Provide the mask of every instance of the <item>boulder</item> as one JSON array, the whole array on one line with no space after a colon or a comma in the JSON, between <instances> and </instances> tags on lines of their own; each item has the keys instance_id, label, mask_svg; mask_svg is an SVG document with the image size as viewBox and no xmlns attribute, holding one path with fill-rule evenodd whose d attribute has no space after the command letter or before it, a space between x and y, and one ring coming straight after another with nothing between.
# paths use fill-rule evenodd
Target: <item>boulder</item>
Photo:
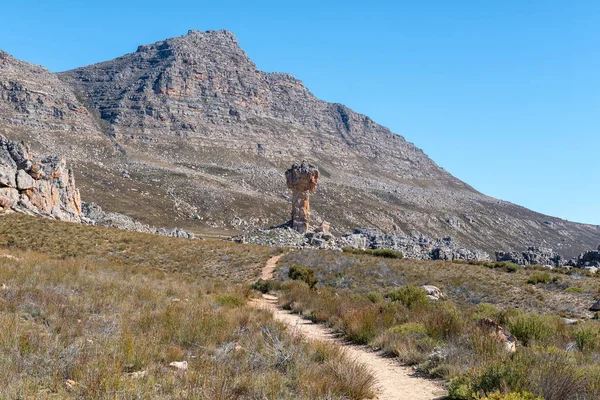
<instances>
[{"instance_id":1,"label":"boulder","mask_svg":"<svg viewBox=\"0 0 600 400\"><path fill-rule=\"evenodd\" d=\"M438 287L431 285L423 285L422 288L426 291L427 295L427 297L431 300L439 300L439 299L444 297L443 293L442 292Z\"/></svg>"},{"instance_id":2,"label":"boulder","mask_svg":"<svg viewBox=\"0 0 600 400\"><path fill-rule=\"evenodd\" d=\"M16 168L6 165L0 165L0 186L15 188L16 186L16 179L15 177L17 172Z\"/></svg>"},{"instance_id":3,"label":"boulder","mask_svg":"<svg viewBox=\"0 0 600 400\"><path fill-rule=\"evenodd\" d=\"M16 205L19 200L19 193L17 189L8 187L3 187L5 188L0 188L0 207L5 209L9 209Z\"/></svg>"},{"instance_id":4,"label":"boulder","mask_svg":"<svg viewBox=\"0 0 600 400\"><path fill-rule=\"evenodd\" d=\"M31 189L33 188L35 183L33 178L24 170L23 171L22 169L17 171L16 177L16 181L17 187L20 190L26 190Z\"/></svg>"}]
</instances>

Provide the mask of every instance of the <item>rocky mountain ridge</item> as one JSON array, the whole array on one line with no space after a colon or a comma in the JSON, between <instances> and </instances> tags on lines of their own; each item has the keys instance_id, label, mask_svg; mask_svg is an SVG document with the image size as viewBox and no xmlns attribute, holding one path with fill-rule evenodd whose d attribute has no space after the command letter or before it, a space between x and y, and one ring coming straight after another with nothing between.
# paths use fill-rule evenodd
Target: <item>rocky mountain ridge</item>
<instances>
[{"instance_id":1,"label":"rocky mountain ridge","mask_svg":"<svg viewBox=\"0 0 600 400\"><path fill-rule=\"evenodd\" d=\"M336 236L362 225L408 236L421 232L430 237L451 237L466 248L480 248L490 252L500 249L523 249L529 246L550 247L570 258L600 243L600 228L591 225L577 224L537 213L481 194L440 168L417 147L366 117L338 104L327 103L314 97L301 81L288 74L261 72L240 47L234 35L226 31L191 31L186 35L139 47L135 52L110 61L57 74L0 53L0 132L12 139L27 140L35 150L65 154L73 165L84 198L97 203L110 212L124 213L148 225L173 227L228 236L282 223L289 212L289 194L282 175L292 162L306 158L321 170L319 188L310 200L314 222L329 221Z\"/></svg>"}]
</instances>

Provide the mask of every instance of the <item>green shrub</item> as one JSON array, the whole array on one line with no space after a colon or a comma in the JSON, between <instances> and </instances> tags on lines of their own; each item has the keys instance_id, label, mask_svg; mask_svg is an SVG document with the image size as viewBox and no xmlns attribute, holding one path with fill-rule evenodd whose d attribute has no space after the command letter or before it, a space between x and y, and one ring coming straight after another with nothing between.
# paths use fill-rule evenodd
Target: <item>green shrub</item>
<instances>
[{"instance_id":1,"label":"green shrub","mask_svg":"<svg viewBox=\"0 0 600 400\"><path fill-rule=\"evenodd\" d=\"M258 280L251 285L252 289L259 291L266 294L267 293L279 287L279 282L277 282L273 280L266 280L260 279Z\"/></svg>"},{"instance_id":2,"label":"green shrub","mask_svg":"<svg viewBox=\"0 0 600 400\"><path fill-rule=\"evenodd\" d=\"M584 293L585 291L585 289L578 287L570 287L566 289L565 288L565 292L570 293Z\"/></svg>"},{"instance_id":3,"label":"green shrub","mask_svg":"<svg viewBox=\"0 0 600 400\"><path fill-rule=\"evenodd\" d=\"M585 325L579 328L575 332L575 341L579 350L584 353L590 352L600 347L600 340L599 327L593 325L598 325L597 323L595 324Z\"/></svg>"},{"instance_id":4,"label":"green shrub","mask_svg":"<svg viewBox=\"0 0 600 400\"><path fill-rule=\"evenodd\" d=\"M381 293L377 292L371 292L367 294L367 297L371 302L376 303L381 303L384 301L384 297Z\"/></svg>"},{"instance_id":5,"label":"green shrub","mask_svg":"<svg viewBox=\"0 0 600 400\"><path fill-rule=\"evenodd\" d=\"M508 325L511 333L526 346L535 341L543 342L551 337L555 334L556 330L549 317L546 317L531 313L530 314L520 313L515 316L509 318Z\"/></svg>"},{"instance_id":6,"label":"green shrub","mask_svg":"<svg viewBox=\"0 0 600 400\"><path fill-rule=\"evenodd\" d=\"M503 394L499 392L489 394L487 397L485 397L480 400L544 400L540 397L538 397L529 392L514 392L507 394Z\"/></svg>"},{"instance_id":7,"label":"green shrub","mask_svg":"<svg viewBox=\"0 0 600 400\"><path fill-rule=\"evenodd\" d=\"M310 288L314 288L318 281L314 275L314 270L309 268L296 266L292 266L289 270L288 277L293 280L299 280L305 282Z\"/></svg>"},{"instance_id":8,"label":"green shrub","mask_svg":"<svg viewBox=\"0 0 600 400\"><path fill-rule=\"evenodd\" d=\"M389 293L387 296L391 301L397 301L403 304L411 310L417 306L425 306L429 304L429 300L426 293L424 289L413 285L407 285L399 288Z\"/></svg>"},{"instance_id":9,"label":"green shrub","mask_svg":"<svg viewBox=\"0 0 600 400\"><path fill-rule=\"evenodd\" d=\"M477 322L485 318L488 318L496 321L500 321L504 313L504 312L493 305L488 303L480 303L476 308L474 312L471 316L471 320Z\"/></svg>"},{"instance_id":10,"label":"green shrub","mask_svg":"<svg viewBox=\"0 0 600 400\"><path fill-rule=\"evenodd\" d=\"M403 259L403 253L389 249L360 249L349 247L342 248L343 252L360 255L369 255L379 257L395 259Z\"/></svg>"},{"instance_id":11,"label":"green shrub","mask_svg":"<svg viewBox=\"0 0 600 400\"><path fill-rule=\"evenodd\" d=\"M512 263L507 263L505 267L506 271L510 273L513 273L518 271L520 267L519 266L519 265Z\"/></svg>"},{"instance_id":12,"label":"green shrub","mask_svg":"<svg viewBox=\"0 0 600 400\"><path fill-rule=\"evenodd\" d=\"M549 273L546 271L537 271L533 273L532 273L529 278L528 277L527 283L532 284L542 283L546 284L550 283L554 283L560 280L560 277L554 276L554 277Z\"/></svg>"},{"instance_id":13,"label":"green shrub","mask_svg":"<svg viewBox=\"0 0 600 400\"><path fill-rule=\"evenodd\" d=\"M400 252L387 249L377 249L371 251L370 254L374 256L387 258L396 259L403 259L403 254Z\"/></svg>"},{"instance_id":14,"label":"green shrub","mask_svg":"<svg viewBox=\"0 0 600 400\"><path fill-rule=\"evenodd\" d=\"M232 294L224 294L216 297L216 303L222 306L231 307L238 307L242 306L246 304L246 300L236 295Z\"/></svg>"},{"instance_id":15,"label":"green shrub","mask_svg":"<svg viewBox=\"0 0 600 400\"><path fill-rule=\"evenodd\" d=\"M424 324L413 322L410 322L392 327L386 332L390 333L402 335L415 334L427 334L427 329Z\"/></svg>"}]
</instances>

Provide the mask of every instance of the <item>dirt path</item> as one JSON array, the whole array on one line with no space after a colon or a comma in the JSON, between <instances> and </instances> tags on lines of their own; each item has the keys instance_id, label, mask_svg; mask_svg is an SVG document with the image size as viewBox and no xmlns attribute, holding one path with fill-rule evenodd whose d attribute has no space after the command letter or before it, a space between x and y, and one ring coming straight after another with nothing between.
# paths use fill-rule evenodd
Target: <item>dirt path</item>
<instances>
[{"instance_id":1,"label":"dirt path","mask_svg":"<svg viewBox=\"0 0 600 400\"><path fill-rule=\"evenodd\" d=\"M316 324L297 315L281 309L277 305L278 298L271 295L263 295L262 299L254 299L252 304L257 307L271 311L275 319L289 326L294 334L299 334L310 340L318 340L327 341L343 347L348 356L368 366L371 371L376 378L378 383L377 389L378 393L377 400L424 400L443 399L446 393L441 386L432 381L413 376L413 372L410 368L401 366L392 359L382 357L365 346L360 346L349 344L338 338L331 330L320 324ZM283 255L279 255L269 259L262 271L261 278L266 280L273 278L273 272L277 262Z\"/></svg>"}]
</instances>

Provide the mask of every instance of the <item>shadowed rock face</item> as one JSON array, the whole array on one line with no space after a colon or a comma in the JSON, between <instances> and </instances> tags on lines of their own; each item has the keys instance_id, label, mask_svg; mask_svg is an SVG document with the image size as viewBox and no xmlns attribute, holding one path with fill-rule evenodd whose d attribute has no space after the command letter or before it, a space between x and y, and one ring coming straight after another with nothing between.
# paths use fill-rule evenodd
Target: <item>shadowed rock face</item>
<instances>
[{"instance_id":1,"label":"shadowed rock face","mask_svg":"<svg viewBox=\"0 0 600 400\"><path fill-rule=\"evenodd\" d=\"M81 213L81 201L79 191L76 187L72 170L66 168L66 163L64 159L52 156L37 161L32 155L29 149L24 143L11 141L0 135L0 208L16 210L31 214L40 214L53 217L57 219L71 221L80 221Z\"/></svg>"},{"instance_id":2,"label":"shadowed rock face","mask_svg":"<svg viewBox=\"0 0 600 400\"><path fill-rule=\"evenodd\" d=\"M303 160L302 163L294 163L291 168L287 170L285 174L288 188L292 189L292 228L300 233L304 233L309 230L310 220L310 206L309 202L310 194L315 192L320 174L317 167Z\"/></svg>"}]
</instances>

